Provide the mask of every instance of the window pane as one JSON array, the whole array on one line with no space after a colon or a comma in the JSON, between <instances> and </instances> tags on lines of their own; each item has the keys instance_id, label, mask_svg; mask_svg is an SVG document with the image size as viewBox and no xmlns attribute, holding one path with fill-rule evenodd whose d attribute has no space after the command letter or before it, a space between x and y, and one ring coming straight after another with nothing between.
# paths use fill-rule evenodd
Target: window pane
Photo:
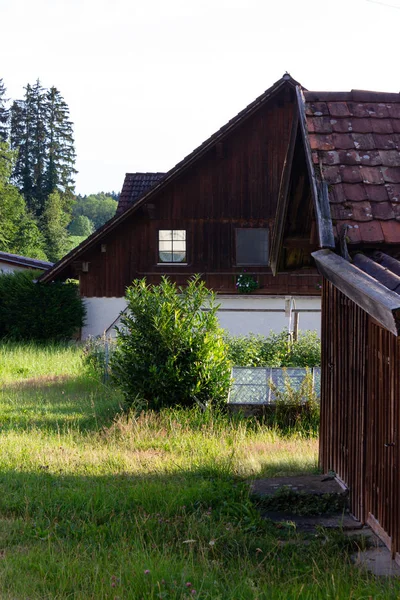
<instances>
[{"instance_id":1,"label":"window pane","mask_svg":"<svg viewBox=\"0 0 400 600\"><path fill-rule=\"evenodd\" d=\"M162 251L160 251L159 254L159 258L160 262L173 262L173 256L172 252Z\"/></svg>"},{"instance_id":2,"label":"window pane","mask_svg":"<svg viewBox=\"0 0 400 600\"><path fill-rule=\"evenodd\" d=\"M176 252L174 249L173 256L173 262L185 262L186 258L186 252Z\"/></svg>"},{"instance_id":3,"label":"window pane","mask_svg":"<svg viewBox=\"0 0 400 600\"><path fill-rule=\"evenodd\" d=\"M184 241L174 241L173 244L173 250L176 251L186 251L186 242Z\"/></svg>"},{"instance_id":4,"label":"window pane","mask_svg":"<svg viewBox=\"0 0 400 600\"><path fill-rule=\"evenodd\" d=\"M266 266L268 263L268 228L242 228L240 229L236 229L236 264L240 266L247 266L251 265L260 266Z\"/></svg>"},{"instance_id":5,"label":"window pane","mask_svg":"<svg viewBox=\"0 0 400 600\"><path fill-rule=\"evenodd\" d=\"M162 251L172 251L172 241L160 241L159 244L159 250Z\"/></svg>"},{"instance_id":6,"label":"window pane","mask_svg":"<svg viewBox=\"0 0 400 600\"><path fill-rule=\"evenodd\" d=\"M172 230L159 230L159 240L172 240Z\"/></svg>"},{"instance_id":7,"label":"window pane","mask_svg":"<svg viewBox=\"0 0 400 600\"><path fill-rule=\"evenodd\" d=\"M173 236L173 240L185 240L186 236L186 231L184 230L173 230L172 232Z\"/></svg>"}]
</instances>

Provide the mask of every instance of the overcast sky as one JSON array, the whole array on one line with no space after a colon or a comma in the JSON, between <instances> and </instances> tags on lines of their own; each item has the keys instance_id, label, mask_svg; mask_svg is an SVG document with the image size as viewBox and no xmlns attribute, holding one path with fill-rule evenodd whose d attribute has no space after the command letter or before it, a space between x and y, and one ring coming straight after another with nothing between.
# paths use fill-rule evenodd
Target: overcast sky
<instances>
[{"instance_id":1,"label":"overcast sky","mask_svg":"<svg viewBox=\"0 0 400 600\"><path fill-rule=\"evenodd\" d=\"M305 87L316 90L368 89L400 92L399 44L400 0L267 0L0 0L1 44L0 74L12 99L22 98L24 86L39 78L45 87L56 86L68 104L74 126L77 156L76 192L86 194L101 191L120 190L126 171L167 171L287 71Z\"/></svg>"}]
</instances>

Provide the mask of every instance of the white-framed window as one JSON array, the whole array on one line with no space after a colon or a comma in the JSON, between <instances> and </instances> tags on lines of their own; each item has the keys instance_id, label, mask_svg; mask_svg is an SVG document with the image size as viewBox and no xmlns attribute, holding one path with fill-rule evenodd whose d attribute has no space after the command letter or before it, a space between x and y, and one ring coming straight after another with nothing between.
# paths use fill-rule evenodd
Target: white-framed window
<instances>
[{"instance_id":1,"label":"white-framed window","mask_svg":"<svg viewBox=\"0 0 400 600\"><path fill-rule=\"evenodd\" d=\"M236 266L264 266L268 265L269 251L268 253L269 236L269 232L268 228L236 228Z\"/></svg>"},{"instance_id":2,"label":"white-framed window","mask_svg":"<svg viewBox=\"0 0 400 600\"><path fill-rule=\"evenodd\" d=\"M160 263L187 263L186 240L186 230L159 230L158 235L158 259Z\"/></svg>"}]
</instances>

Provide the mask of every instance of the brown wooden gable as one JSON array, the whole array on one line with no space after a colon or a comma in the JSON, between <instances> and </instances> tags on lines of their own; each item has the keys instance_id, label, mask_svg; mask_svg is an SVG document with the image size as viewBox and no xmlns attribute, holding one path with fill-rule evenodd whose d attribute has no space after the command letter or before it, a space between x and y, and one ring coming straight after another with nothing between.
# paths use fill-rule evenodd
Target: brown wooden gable
<instances>
[{"instance_id":1,"label":"brown wooden gable","mask_svg":"<svg viewBox=\"0 0 400 600\"><path fill-rule=\"evenodd\" d=\"M203 273L208 285L217 291L230 292L235 291L235 274L244 270L235 263L235 228L273 228L277 200L283 165L288 146L295 101L295 81L286 78L273 87L271 93L256 103L217 137L213 137L199 148L195 159L191 155L175 168L122 215L112 220L56 265L52 272L43 277L46 282L56 277L79 276L83 296L123 296L126 288L135 277L146 276L150 282L158 281L164 272L183 284L194 273ZM251 267L261 286L260 293L273 294L318 294L315 272L303 272L297 277L283 275L274 279L269 267ZM159 265L157 250L159 229L185 229L187 236L187 264Z\"/></svg>"}]
</instances>

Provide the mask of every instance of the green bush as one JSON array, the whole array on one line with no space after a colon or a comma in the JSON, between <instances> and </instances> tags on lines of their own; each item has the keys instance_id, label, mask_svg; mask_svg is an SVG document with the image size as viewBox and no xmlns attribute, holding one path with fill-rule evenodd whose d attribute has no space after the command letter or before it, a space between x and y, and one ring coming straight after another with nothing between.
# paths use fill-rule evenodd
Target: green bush
<instances>
[{"instance_id":1,"label":"green bush","mask_svg":"<svg viewBox=\"0 0 400 600\"><path fill-rule=\"evenodd\" d=\"M191 279L186 287L180 288L164 277L158 286L147 285L145 280L135 280L127 292L128 313L121 319L122 326L118 331L116 348L111 361L112 374L124 394L128 405L133 405L138 398L146 407L154 409L172 405L190 406L196 403L203 405L219 404L226 401L230 382L230 366L222 333L219 327L216 313L218 308L214 296L197 277Z\"/></svg>"},{"instance_id":2,"label":"green bush","mask_svg":"<svg viewBox=\"0 0 400 600\"><path fill-rule=\"evenodd\" d=\"M287 331L283 331L279 333L271 332L268 337L258 335L250 334L246 336L232 336L226 335L225 339L228 349L228 357L234 366L251 367L314 367L320 365L321 358L320 341L316 332L310 331L300 332L298 340L293 342L289 340Z\"/></svg>"},{"instance_id":3,"label":"green bush","mask_svg":"<svg viewBox=\"0 0 400 600\"><path fill-rule=\"evenodd\" d=\"M129 406L139 398L146 407L154 409L172 405L191 406L196 403L204 406L223 403L227 399L230 377L230 367L221 330L218 325L216 304L214 294L207 289L198 276L189 281L187 287L180 288L164 277L158 286L147 285L144 279L135 281L127 291L128 312L121 320L122 326L118 331L116 348L111 361L112 375L120 386Z\"/></svg>"},{"instance_id":4,"label":"green bush","mask_svg":"<svg viewBox=\"0 0 400 600\"><path fill-rule=\"evenodd\" d=\"M23 271L12 273L0 274L0 338L6 338L25 341L58 341L70 339L83 324L85 313L84 307L78 292L78 284L57 282L49 284L42 284L35 282L42 272L36 271Z\"/></svg>"}]
</instances>

